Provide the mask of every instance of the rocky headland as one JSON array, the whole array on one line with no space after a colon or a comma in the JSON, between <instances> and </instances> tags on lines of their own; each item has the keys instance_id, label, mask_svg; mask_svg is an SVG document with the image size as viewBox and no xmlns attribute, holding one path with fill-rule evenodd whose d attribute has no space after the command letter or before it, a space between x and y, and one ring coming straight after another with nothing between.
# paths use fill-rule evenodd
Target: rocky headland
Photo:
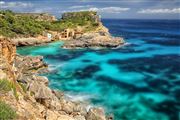
<instances>
[{"instance_id":1,"label":"rocky headland","mask_svg":"<svg viewBox=\"0 0 180 120\"><path fill-rule=\"evenodd\" d=\"M111 116L109 117L105 116L104 108L89 108L87 102L73 101L67 98L65 94L61 91L53 90L48 87L48 83L49 81L47 77L38 75L40 74L48 72L48 66L43 60L43 56L38 56L34 57L30 56L21 56L16 53L16 46L31 46L43 44L51 42L57 40L62 40L64 43L62 47L66 49L89 48L115 48L123 45L124 43L123 38L116 37L112 37L109 32L107 28L103 25L99 17L96 12L87 12L89 11L81 12L77 12L67 13L63 14L61 20L57 20L54 16L52 16L45 14L16 14L10 11L0 11L0 21L3 21L4 25L0 29L0 101L4 102L8 105L16 112L17 116L12 119L25 120L110 120L114 118ZM11 18L16 24L8 22ZM26 26L22 25L27 22Z\"/></svg>"},{"instance_id":2,"label":"rocky headland","mask_svg":"<svg viewBox=\"0 0 180 120\"><path fill-rule=\"evenodd\" d=\"M109 120L113 117L106 117L103 108L92 108L88 109L87 104L80 102L76 101L76 102L66 98L63 92L55 90L50 89L48 86L48 78L37 75L40 73L48 72L48 65L43 61L43 57L41 56L34 57L30 56L25 56L17 55L16 51L16 47L14 43L13 43L8 39L4 38L0 38L0 101L3 101L11 107L16 112L17 116L12 119L25 120ZM9 83L15 86L9 89L6 89Z\"/></svg>"},{"instance_id":3,"label":"rocky headland","mask_svg":"<svg viewBox=\"0 0 180 120\"><path fill-rule=\"evenodd\" d=\"M87 33L83 34L82 36L76 39L72 39L68 41L67 41L63 44L62 48L69 49L87 48L116 48L121 46L124 45L124 40L121 38L117 37L113 37L105 32L104 32L100 31L102 32L97 32L93 33L95 32Z\"/></svg>"},{"instance_id":4,"label":"rocky headland","mask_svg":"<svg viewBox=\"0 0 180 120\"><path fill-rule=\"evenodd\" d=\"M65 13L63 14L61 19L57 20L55 16L44 13L15 13L11 11L0 11L0 22L1 20L3 24L4 23L0 29L0 36L11 38L12 42L14 42L16 46L31 46L43 44L59 40L64 42L64 44L62 48L70 49L85 48L114 48L122 46L125 42L124 42L123 38L111 36L108 29L103 25L99 16L97 12L91 11L71 12Z\"/></svg>"},{"instance_id":5,"label":"rocky headland","mask_svg":"<svg viewBox=\"0 0 180 120\"><path fill-rule=\"evenodd\" d=\"M83 34L76 36L76 32L75 32L73 37L71 37L68 41L67 39L62 47L62 48L69 49L86 48L114 48L122 46L125 42L124 42L123 38L117 37L113 37L109 32L108 28L107 28L103 25L99 16L97 13L93 13L95 14L88 14L83 16L83 17L86 16L93 21L93 25L96 26L90 31L86 31L87 28L85 27L81 27L80 30L76 30L78 31L77 34L82 33L84 33ZM79 12L72 12L70 13L65 13L62 15L62 19L78 19L80 15L81 16L83 15Z\"/></svg>"}]
</instances>

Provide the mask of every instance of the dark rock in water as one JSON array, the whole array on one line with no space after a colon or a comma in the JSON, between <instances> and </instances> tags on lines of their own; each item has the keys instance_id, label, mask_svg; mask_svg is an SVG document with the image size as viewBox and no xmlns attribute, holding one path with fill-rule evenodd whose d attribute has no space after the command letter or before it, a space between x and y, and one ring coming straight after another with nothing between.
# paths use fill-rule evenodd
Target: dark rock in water
<instances>
[{"instance_id":1,"label":"dark rock in water","mask_svg":"<svg viewBox=\"0 0 180 120\"><path fill-rule=\"evenodd\" d=\"M133 93L142 92L152 92L151 88L145 87L139 87L135 86L135 85L120 81L121 80L117 80L107 76L98 76L97 75L96 80L106 82L108 82L108 84L116 85L121 88L125 88L124 89Z\"/></svg>"},{"instance_id":2,"label":"dark rock in water","mask_svg":"<svg viewBox=\"0 0 180 120\"><path fill-rule=\"evenodd\" d=\"M93 74L101 70L101 68L99 66L95 65L92 65L88 66L82 69L78 69L74 71L76 71L74 74L74 76L81 79L90 78L94 75Z\"/></svg>"},{"instance_id":3,"label":"dark rock in water","mask_svg":"<svg viewBox=\"0 0 180 120\"><path fill-rule=\"evenodd\" d=\"M146 40L145 42L149 44L156 44L164 46L180 46L180 41L175 39L176 40L172 39L167 39L169 40Z\"/></svg>"},{"instance_id":4,"label":"dark rock in water","mask_svg":"<svg viewBox=\"0 0 180 120\"><path fill-rule=\"evenodd\" d=\"M136 50L132 48L127 48L129 49L118 49L118 52L125 53L144 53L146 51L144 50ZM117 50L114 50L114 52L117 52Z\"/></svg>"},{"instance_id":5,"label":"dark rock in water","mask_svg":"<svg viewBox=\"0 0 180 120\"><path fill-rule=\"evenodd\" d=\"M153 108L155 111L165 113L169 115L170 119L171 120L179 120L179 113L180 107L180 103L179 103L175 101L167 100L168 101L164 101L160 103L155 105Z\"/></svg>"},{"instance_id":6,"label":"dark rock in water","mask_svg":"<svg viewBox=\"0 0 180 120\"><path fill-rule=\"evenodd\" d=\"M171 91L174 96L178 102L179 100L180 102L180 88L174 88L173 91Z\"/></svg>"},{"instance_id":7,"label":"dark rock in water","mask_svg":"<svg viewBox=\"0 0 180 120\"><path fill-rule=\"evenodd\" d=\"M180 69L178 69L177 65L179 65L180 63L179 61L180 57L179 55L171 54L167 54L169 55L156 55L152 57L133 58L131 59L123 60L113 59L108 61L109 64L113 64L119 67L120 71L122 69L128 71L134 71L138 72L145 71L149 73L153 73L155 74L160 72L158 71L163 71L168 68L167 67L167 66L171 66L168 70L167 74L176 74L180 73Z\"/></svg>"},{"instance_id":8,"label":"dark rock in water","mask_svg":"<svg viewBox=\"0 0 180 120\"><path fill-rule=\"evenodd\" d=\"M77 52L69 51L68 54L64 54L60 53L57 55L47 55L46 57L50 58L48 59L53 59L57 60L66 61L77 58L83 55L85 53L82 51L83 52L79 51Z\"/></svg>"},{"instance_id":9,"label":"dark rock in water","mask_svg":"<svg viewBox=\"0 0 180 120\"><path fill-rule=\"evenodd\" d=\"M81 61L83 62L91 62L91 60L85 59L83 60Z\"/></svg>"},{"instance_id":10,"label":"dark rock in water","mask_svg":"<svg viewBox=\"0 0 180 120\"><path fill-rule=\"evenodd\" d=\"M165 94L169 94L170 92L170 88L173 87L169 82L170 81L156 79L154 80L148 80L146 81L150 88L154 90L155 91L157 91Z\"/></svg>"}]
</instances>

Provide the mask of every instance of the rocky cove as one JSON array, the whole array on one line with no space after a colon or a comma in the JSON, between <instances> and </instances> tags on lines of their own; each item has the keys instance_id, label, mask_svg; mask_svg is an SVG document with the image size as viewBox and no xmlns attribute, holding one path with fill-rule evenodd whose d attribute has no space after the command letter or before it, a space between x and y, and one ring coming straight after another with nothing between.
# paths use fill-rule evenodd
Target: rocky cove
<instances>
[{"instance_id":1,"label":"rocky cove","mask_svg":"<svg viewBox=\"0 0 180 120\"><path fill-rule=\"evenodd\" d=\"M86 120L112 120L114 115L106 116L103 108L99 107L89 107L91 103L76 101L74 101L66 97L62 91L54 90L49 88L48 85L49 81L47 77L40 75L51 71L48 70L48 64L44 63L43 56L23 56L16 53L16 46L22 47L23 46L31 46L40 45L55 41L60 39L62 34L58 32L48 31L47 33L51 34L52 38L50 40L47 36L39 35L36 37L25 37L21 35L10 39L4 36L0 37L0 85L0 100L11 106L17 113L17 117L13 119L24 120ZM123 38L116 38L112 37L108 31L108 29L104 27L97 17L93 15L91 17L98 21L99 27L94 30L90 32L85 32L78 36L74 34L74 36L69 36L63 40L64 44L62 48L70 49L85 48L112 48L120 46L124 44ZM62 19L70 19L72 15L65 14ZM8 91L4 89L10 86L10 88ZM71 33L65 33L68 35ZM40 18L43 19L43 17Z\"/></svg>"},{"instance_id":2,"label":"rocky cove","mask_svg":"<svg viewBox=\"0 0 180 120\"><path fill-rule=\"evenodd\" d=\"M1 80L7 80L11 82L13 81L16 86L17 97L13 95L13 90L11 90L6 92L2 90L0 92L1 96L0 97L0 101L4 101L12 107L16 111L18 120L22 120L26 119L31 120L84 120L108 120L112 119L112 116L106 118L103 108L93 108L87 109L89 105L78 102L74 102L70 100L65 98L64 93L60 91L52 90L48 87L48 81L47 77L39 76L40 73L48 72L48 65L43 61L43 57L41 56L34 57L30 56L22 56L16 54L16 46L9 40L5 38L0 38L0 58L1 62L0 65L1 69L0 74ZM21 86L25 86L22 90Z\"/></svg>"},{"instance_id":3,"label":"rocky cove","mask_svg":"<svg viewBox=\"0 0 180 120\"><path fill-rule=\"evenodd\" d=\"M125 42L122 37L112 37L108 29L102 23L100 17L97 12L92 11L70 12L64 13L60 19L58 19L54 16L50 15L46 13L15 13L11 11L0 11L0 19L3 23L1 28L0 29L0 36L3 37L11 38L10 40L17 46L32 46L44 44L49 43L55 41L63 41L65 44L61 47L64 48L68 49L85 48L114 48L122 46Z\"/></svg>"},{"instance_id":4,"label":"rocky cove","mask_svg":"<svg viewBox=\"0 0 180 120\"><path fill-rule=\"evenodd\" d=\"M107 113L113 113L115 120L123 119L130 120L136 119L139 120L179 120L179 70L177 65L179 65L179 42L178 23L180 22L161 20L157 20L151 23L151 20L103 20L103 24L109 28L111 33L115 36L119 36L119 33L124 33L123 35L127 42L132 44L116 49L103 49L99 50L89 49L61 49L62 43L57 41L46 45L17 48L17 54L28 56L35 56L42 55L45 62L48 63L48 68L50 68L51 72L47 73L46 69L42 70L46 73L39 75L48 77L49 82L48 86L54 90L64 91L64 98L68 100L65 96L70 95L79 94L79 96L73 96L71 100L86 97L86 102L88 100L96 106L103 106L103 107ZM11 94L17 98L17 94L12 90ZM9 48L14 48L12 44ZM6 56L10 61L11 61L10 57ZM3 69L4 73L7 69ZM33 96L33 92L29 94ZM42 68L47 68L46 65ZM153 34L152 31L156 31ZM15 56L12 53L11 56ZM4 77L6 74L2 74ZM167 23L169 27L167 28Z\"/></svg>"}]
</instances>

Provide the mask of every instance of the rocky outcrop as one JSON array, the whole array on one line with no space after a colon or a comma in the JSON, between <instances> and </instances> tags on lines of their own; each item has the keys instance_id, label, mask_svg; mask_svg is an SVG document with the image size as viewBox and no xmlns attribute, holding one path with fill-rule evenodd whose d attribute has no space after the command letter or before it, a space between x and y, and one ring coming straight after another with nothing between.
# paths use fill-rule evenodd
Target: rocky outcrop
<instances>
[{"instance_id":1,"label":"rocky outcrop","mask_svg":"<svg viewBox=\"0 0 180 120\"><path fill-rule=\"evenodd\" d=\"M102 31L94 33L93 32L91 33L86 33L82 35L82 36L77 39L73 39L69 41L64 42L66 43L61 47L67 49L86 48L114 48L119 47L123 45L124 45L124 40L122 38L116 37L112 37L109 33L105 32L100 32Z\"/></svg>"},{"instance_id":2,"label":"rocky outcrop","mask_svg":"<svg viewBox=\"0 0 180 120\"><path fill-rule=\"evenodd\" d=\"M23 86L24 92L16 91L18 95L16 97L12 91L0 93L0 100L4 101L12 107L17 112L18 116L17 120L104 120L105 116L104 111L100 108L92 109L88 110L85 104L79 102L71 101L70 99L66 99L65 95L61 92L53 90L48 87L48 79L43 76L39 76L38 73L42 73L47 72L47 65L43 61L43 57L39 56L35 57L29 56L24 56L16 55L16 50L15 45L11 43L8 39L0 39L0 60L1 58L0 65L1 69L0 70L0 77L4 77L8 76L8 79L11 78L11 73L16 76L15 79L19 85ZM8 70L12 71L9 74Z\"/></svg>"},{"instance_id":3,"label":"rocky outcrop","mask_svg":"<svg viewBox=\"0 0 180 120\"><path fill-rule=\"evenodd\" d=\"M88 113L87 116L87 120L106 120L105 116L103 115L105 114L103 109L101 108L91 108Z\"/></svg>"},{"instance_id":4,"label":"rocky outcrop","mask_svg":"<svg viewBox=\"0 0 180 120\"><path fill-rule=\"evenodd\" d=\"M5 77L4 79L13 79L14 75L14 66L13 68L15 58L16 56L16 48L15 44L14 44L8 39L4 38L0 38L0 71L2 76L1 76L1 80L2 79L4 78L2 77L3 75Z\"/></svg>"},{"instance_id":5,"label":"rocky outcrop","mask_svg":"<svg viewBox=\"0 0 180 120\"><path fill-rule=\"evenodd\" d=\"M54 41L51 39L47 39L49 38L41 36L39 37L34 37L20 38L15 38L10 40L14 43L15 43L16 46L32 46L48 43Z\"/></svg>"},{"instance_id":6,"label":"rocky outcrop","mask_svg":"<svg viewBox=\"0 0 180 120\"><path fill-rule=\"evenodd\" d=\"M85 32L85 33L78 37L75 37L67 41L65 41L65 43L62 47L62 48L69 49L86 48L114 48L119 47L124 45L125 41L124 42L123 38L118 37L114 37L110 34L108 29L104 26L100 20L99 15L98 17L97 13L89 13L88 15L92 20L93 18L94 22L98 24L98 28L97 26L93 31L89 32ZM78 16L74 13L70 13L68 14L64 14L64 18L69 19ZM84 27L83 29L85 29Z\"/></svg>"}]
</instances>

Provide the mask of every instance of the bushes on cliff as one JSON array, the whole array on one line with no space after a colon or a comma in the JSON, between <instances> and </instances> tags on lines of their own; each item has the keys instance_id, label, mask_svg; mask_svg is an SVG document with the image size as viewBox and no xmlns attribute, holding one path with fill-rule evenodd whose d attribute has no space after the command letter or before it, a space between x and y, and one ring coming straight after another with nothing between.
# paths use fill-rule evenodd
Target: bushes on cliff
<instances>
[{"instance_id":1,"label":"bushes on cliff","mask_svg":"<svg viewBox=\"0 0 180 120\"><path fill-rule=\"evenodd\" d=\"M19 16L14 14L13 12L9 11L0 11L0 34L4 36L11 37L24 36L35 36L42 33L45 29L41 24L30 17L28 16Z\"/></svg>"},{"instance_id":2,"label":"bushes on cliff","mask_svg":"<svg viewBox=\"0 0 180 120\"><path fill-rule=\"evenodd\" d=\"M18 93L17 95L16 85L11 81L4 79L2 80L0 80L0 92L4 92L13 91L14 96L18 99Z\"/></svg>"},{"instance_id":3,"label":"bushes on cliff","mask_svg":"<svg viewBox=\"0 0 180 120\"><path fill-rule=\"evenodd\" d=\"M61 20L53 22L47 21L38 21L33 18L34 17L29 16L16 14L11 11L7 10L3 11L0 10L0 35L2 35L8 37L19 37L17 36L28 37L33 36L33 37L43 33L43 31L48 30L57 31L61 31L68 28L75 28L78 26L83 26L87 28L87 30L85 31L94 30L98 25L97 18L99 18L95 15L98 13L94 12L89 12L87 11L83 12L67 13L63 14L63 16Z\"/></svg>"},{"instance_id":4,"label":"bushes on cliff","mask_svg":"<svg viewBox=\"0 0 180 120\"><path fill-rule=\"evenodd\" d=\"M15 119L17 115L15 111L8 105L4 102L2 101L0 101L0 120L11 120Z\"/></svg>"}]
</instances>

